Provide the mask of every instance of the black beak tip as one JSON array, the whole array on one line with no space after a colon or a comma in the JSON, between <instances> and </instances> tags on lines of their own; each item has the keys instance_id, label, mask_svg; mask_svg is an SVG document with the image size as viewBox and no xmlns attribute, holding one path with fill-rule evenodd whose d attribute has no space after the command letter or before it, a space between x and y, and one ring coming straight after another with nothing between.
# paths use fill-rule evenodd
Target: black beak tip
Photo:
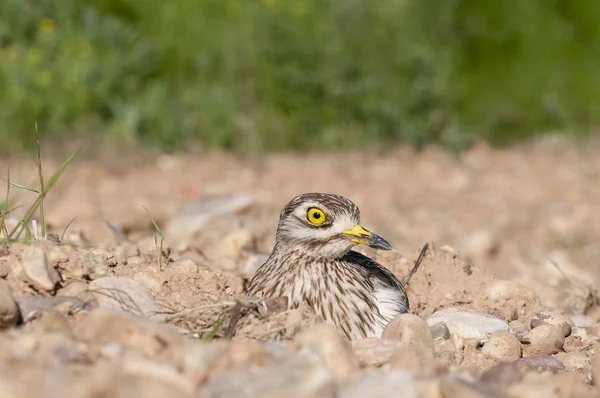
<instances>
[{"instance_id":1,"label":"black beak tip","mask_svg":"<svg viewBox=\"0 0 600 398\"><path fill-rule=\"evenodd\" d=\"M371 239L370 246L373 248L381 250L392 250L392 246L384 239L381 237L377 235L373 235Z\"/></svg>"}]
</instances>

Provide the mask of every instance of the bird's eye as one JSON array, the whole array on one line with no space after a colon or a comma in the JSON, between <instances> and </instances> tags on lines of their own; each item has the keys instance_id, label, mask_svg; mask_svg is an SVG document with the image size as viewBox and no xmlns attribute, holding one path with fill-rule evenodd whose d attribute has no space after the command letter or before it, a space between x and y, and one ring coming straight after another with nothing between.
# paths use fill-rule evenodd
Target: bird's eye
<instances>
[{"instance_id":1,"label":"bird's eye","mask_svg":"<svg viewBox=\"0 0 600 398\"><path fill-rule=\"evenodd\" d=\"M307 214L307 219L311 224L316 225L322 225L326 220L326 215L321 209L313 207L308 209Z\"/></svg>"}]
</instances>

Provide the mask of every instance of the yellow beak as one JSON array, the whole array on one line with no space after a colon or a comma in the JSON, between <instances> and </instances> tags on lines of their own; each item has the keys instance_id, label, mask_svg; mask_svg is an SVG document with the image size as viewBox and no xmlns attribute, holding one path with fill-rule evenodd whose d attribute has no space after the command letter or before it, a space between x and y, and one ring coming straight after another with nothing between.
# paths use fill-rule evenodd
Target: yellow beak
<instances>
[{"instance_id":1,"label":"yellow beak","mask_svg":"<svg viewBox=\"0 0 600 398\"><path fill-rule=\"evenodd\" d=\"M364 229L361 225L357 224L354 227L343 232L343 234L350 239L353 243L359 244L363 244L377 249L386 250L391 250L392 246L384 239L380 236Z\"/></svg>"}]
</instances>

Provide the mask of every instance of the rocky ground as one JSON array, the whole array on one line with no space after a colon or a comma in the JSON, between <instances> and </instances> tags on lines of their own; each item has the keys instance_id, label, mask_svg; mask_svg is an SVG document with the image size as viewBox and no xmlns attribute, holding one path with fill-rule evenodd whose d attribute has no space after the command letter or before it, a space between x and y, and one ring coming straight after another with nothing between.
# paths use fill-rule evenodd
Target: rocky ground
<instances>
[{"instance_id":1,"label":"rocky ground","mask_svg":"<svg viewBox=\"0 0 600 398\"><path fill-rule=\"evenodd\" d=\"M74 162L44 204L50 235L31 244L15 243L0 249L0 395L4 397L197 397L470 397L594 397L600 395L600 326L600 210L600 146L592 143L580 148L560 142L546 142L499 152L481 146L456 159L436 148L418 154L402 148L386 155L354 153L269 156L265 158L240 160L221 153L203 157L161 156L142 163L91 161ZM425 241L431 246L408 288L412 312L391 322L381 338L349 342L305 308L285 312L279 299L257 305L244 299L244 286L270 250L280 208L296 194L311 191L340 193L354 200L361 208L363 225L385 237L396 249L387 253L356 247L402 277L410 270ZM30 162L12 159L11 180L35 186L36 171ZM13 187L12 203L19 206L6 221L10 228L35 197ZM161 256L159 238L144 207L166 235ZM46 177L60 164L49 158L45 163ZM8 159L0 160L0 172L7 170Z\"/></svg>"}]
</instances>

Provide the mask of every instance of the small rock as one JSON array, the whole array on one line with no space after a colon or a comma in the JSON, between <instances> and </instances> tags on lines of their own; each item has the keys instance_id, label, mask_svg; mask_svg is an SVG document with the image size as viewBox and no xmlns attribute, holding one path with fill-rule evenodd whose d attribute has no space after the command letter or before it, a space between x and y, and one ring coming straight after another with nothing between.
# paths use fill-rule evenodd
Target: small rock
<instances>
[{"instance_id":1,"label":"small rock","mask_svg":"<svg viewBox=\"0 0 600 398\"><path fill-rule=\"evenodd\" d=\"M528 331L527 327L520 321L518 320L514 320L516 321L511 321L509 324L509 332L513 335L518 338L520 338L526 335Z\"/></svg>"},{"instance_id":2,"label":"small rock","mask_svg":"<svg viewBox=\"0 0 600 398\"><path fill-rule=\"evenodd\" d=\"M566 338L563 347L566 352L573 353L583 351L588 349L596 344L600 343L600 339L597 337L595 329L587 328L573 327L571 331L571 335Z\"/></svg>"},{"instance_id":3,"label":"small rock","mask_svg":"<svg viewBox=\"0 0 600 398\"><path fill-rule=\"evenodd\" d=\"M3 279L0 279L0 329L8 328L17 324L19 316L18 308L16 303L13 297L12 290L8 282Z\"/></svg>"},{"instance_id":4,"label":"small rock","mask_svg":"<svg viewBox=\"0 0 600 398\"><path fill-rule=\"evenodd\" d=\"M85 252L84 257L84 261L86 266L89 270L88 275L92 275L96 277L100 277L104 276L108 273L109 267L107 263L108 259L113 256L107 251L103 249L95 249L89 252Z\"/></svg>"},{"instance_id":5,"label":"small rock","mask_svg":"<svg viewBox=\"0 0 600 398\"><path fill-rule=\"evenodd\" d=\"M395 350L404 344L402 341L379 338L367 338L365 339L356 340L352 342L355 353L359 360L361 366L366 366L377 367L389 362Z\"/></svg>"},{"instance_id":6,"label":"small rock","mask_svg":"<svg viewBox=\"0 0 600 398\"><path fill-rule=\"evenodd\" d=\"M562 352L555 355L555 358L561 361L564 365L567 371L582 373L586 375L590 374L592 369L592 362L590 358L586 355L581 353L566 353Z\"/></svg>"},{"instance_id":7,"label":"small rock","mask_svg":"<svg viewBox=\"0 0 600 398\"><path fill-rule=\"evenodd\" d=\"M540 356L535 356L524 358L519 359L516 361L514 363L521 372L524 373L531 370L539 372L544 372L548 371L554 373L561 372L565 370L564 364L559 360L549 355L544 355Z\"/></svg>"},{"instance_id":8,"label":"small rock","mask_svg":"<svg viewBox=\"0 0 600 398\"><path fill-rule=\"evenodd\" d=\"M57 296L63 296L78 297L83 293L88 291L88 285L86 282L75 280L71 281L57 292Z\"/></svg>"},{"instance_id":9,"label":"small rock","mask_svg":"<svg viewBox=\"0 0 600 398\"><path fill-rule=\"evenodd\" d=\"M248 207L255 201L252 196L245 194L229 194L225 195L208 195L198 198L187 207L183 212L172 219L166 224L165 233L173 242L178 242L178 246L173 249L183 252L190 242L195 233L199 231L210 221L219 216L235 213Z\"/></svg>"},{"instance_id":10,"label":"small rock","mask_svg":"<svg viewBox=\"0 0 600 398\"><path fill-rule=\"evenodd\" d=\"M84 310L91 310L92 306L76 297L56 296L22 296L15 298L24 322L26 322L39 317L44 313L49 312L54 312L67 315Z\"/></svg>"},{"instance_id":11,"label":"small rock","mask_svg":"<svg viewBox=\"0 0 600 398\"><path fill-rule=\"evenodd\" d=\"M193 383L180 373L173 367L164 363L156 363L140 357L131 355L129 356L126 355L121 363L121 371L123 375L128 375L142 379L146 379L159 380L165 384L171 386L178 392L178 396L182 393L190 395L195 391L195 387Z\"/></svg>"},{"instance_id":12,"label":"small rock","mask_svg":"<svg viewBox=\"0 0 600 398\"><path fill-rule=\"evenodd\" d=\"M521 346L520 342L517 338L506 331L498 331L493 333L488 341L483 346L481 350L486 357L499 361L515 361L521 357Z\"/></svg>"},{"instance_id":13,"label":"small rock","mask_svg":"<svg viewBox=\"0 0 600 398\"><path fill-rule=\"evenodd\" d=\"M535 328L525 335L523 339L523 357L550 355L555 354L562 351L565 340L563 329L557 326L545 324Z\"/></svg>"},{"instance_id":14,"label":"small rock","mask_svg":"<svg viewBox=\"0 0 600 398\"><path fill-rule=\"evenodd\" d=\"M60 278L56 270L49 265L47 258L42 248L35 246L29 246L23 250L21 261L25 275L32 283L35 287L43 290L50 291L54 290L55 286L58 282Z\"/></svg>"},{"instance_id":15,"label":"small rock","mask_svg":"<svg viewBox=\"0 0 600 398\"><path fill-rule=\"evenodd\" d=\"M95 296L100 307L112 309L123 312L148 317L146 318L160 322L164 321L164 317L161 313L150 290L144 284L127 277L102 277L92 281L89 285L89 289Z\"/></svg>"},{"instance_id":16,"label":"small rock","mask_svg":"<svg viewBox=\"0 0 600 398\"><path fill-rule=\"evenodd\" d=\"M276 297L269 299L264 302L268 314L277 314L287 310L288 308L288 299L287 295L282 297Z\"/></svg>"},{"instance_id":17,"label":"small rock","mask_svg":"<svg viewBox=\"0 0 600 398\"><path fill-rule=\"evenodd\" d=\"M197 263L189 258L185 257L181 258L174 262L169 264L169 268L177 271L183 273L199 273L199 267Z\"/></svg>"},{"instance_id":18,"label":"small rock","mask_svg":"<svg viewBox=\"0 0 600 398\"><path fill-rule=\"evenodd\" d=\"M496 393L490 388L483 384L470 383L464 380L452 376L448 376L440 379L440 387L442 398L498 398L503 397Z\"/></svg>"},{"instance_id":19,"label":"small rock","mask_svg":"<svg viewBox=\"0 0 600 398\"><path fill-rule=\"evenodd\" d=\"M69 258L67 253L65 249L64 248L60 246L56 246L50 250L47 257L48 257L48 261L49 263L52 267L56 266L61 263L67 262Z\"/></svg>"},{"instance_id":20,"label":"small rock","mask_svg":"<svg viewBox=\"0 0 600 398\"><path fill-rule=\"evenodd\" d=\"M415 375L421 374L426 371L429 364L425 361L423 359L412 345L405 343L395 349L390 359L389 363L392 368L405 370Z\"/></svg>"},{"instance_id":21,"label":"small rock","mask_svg":"<svg viewBox=\"0 0 600 398\"><path fill-rule=\"evenodd\" d=\"M444 339L446 340L450 338L450 332L448 326L443 322L439 322L434 324L430 327L431 334L433 339L440 338Z\"/></svg>"},{"instance_id":22,"label":"small rock","mask_svg":"<svg viewBox=\"0 0 600 398\"><path fill-rule=\"evenodd\" d=\"M259 367L238 367L222 376L213 378L201 387L199 396L203 398L222 398L227 397L250 398L267 398L286 397L290 398L311 397L334 398L336 387L335 380L327 367L320 364L318 360L311 355L294 355L280 363Z\"/></svg>"},{"instance_id":23,"label":"small rock","mask_svg":"<svg viewBox=\"0 0 600 398\"><path fill-rule=\"evenodd\" d=\"M247 246L251 243L253 238L251 232L248 230L243 228L231 232L227 235L210 250L209 257L219 258L221 259L226 258L236 260L238 259L243 248Z\"/></svg>"},{"instance_id":24,"label":"small rock","mask_svg":"<svg viewBox=\"0 0 600 398\"><path fill-rule=\"evenodd\" d=\"M341 381L349 379L359 368L359 363L358 359L355 355L350 342L343 336L339 334L335 328L324 324L315 325L299 333L295 339L299 344L313 346L323 357L327 365L337 380Z\"/></svg>"},{"instance_id":25,"label":"small rock","mask_svg":"<svg viewBox=\"0 0 600 398\"><path fill-rule=\"evenodd\" d=\"M509 330L508 323L501 319L487 314L478 312L471 310L452 307L438 311L429 316L427 320L428 325L431 326L439 322L444 322L447 326L451 334L456 334L466 339L476 339L483 340L492 333L499 330Z\"/></svg>"},{"instance_id":26,"label":"small rock","mask_svg":"<svg viewBox=\"0 0 600 398\"><path fill-rule=\"evenodd\" d=\"M89 312L81 312L74 316L75 323L73 329L75 335L80 339L87 342L92 342L96 344L117 343L133 348L151 356L164 355L168 357L176 355L176 359L180 359L181 351L184 338L170 325L157 323L135 315L120 313L100 308Z\"/></svg>"},{"instance_id":27,"label":"small rock","mask_svg":"<svg viewBox=\"0 0 600 398\"><path fill-rule=\"evenodd\" d=\"M481 374L480 381L486 384L504 388L521 381L522 377L521 373L514 363L504 362L500 362Z\"/></svg>"},{"instance_id":28,"label":"small rock","mask_svg":"<svg viewBox=\"0 0 600 398\"><path fill-rule=\"evenodd\" d=\"M448 366L457 364L461 363L463 359L463 355L462 351L458 351L455 344L453 339L444 340L444 339L439 338L434 340L434 344L435 358L440 360Z\"/></svg>"},{"instance_id":29,"label":"small rock","mask_svg":"<svg viewBox=\"0 0 600 398\"><path fill-rule=\"evenodd\" d=\"M531 290L517 282L505 280L498 280L489 286L486 293L486 297L489 302L489 308L486 308L487 311L498 314L507 320L528 319L531 315L532 311L539 307L539 297Z\"/></svg>"},{"instance_id":30,"label":"small rock","mask_svg":"<svg viewBox=\"0 0 600 398\"><path fill-rule=\"evenodd\" d=\"M161 276L157 271L153 270L144 270L134 274L133 279L144 284L147 287L154 293L159 293L165 281L164 277Z\"/></svg>"},{"instance_id":31,"label":"small rock","mask_svg":"<svg viewBox=\"0 0 600 398\"><path fill-rule=\"evenodd\" d=\"M146 254L157 254L160 246L160 241L156 236L152 235L153 236L148 236L141 239L137 242L137 246L139 253L143 255Z\"/></svg>"},{"instance_id":32,"label":"small rock","mask_svg":"<svg viewBox=\"0 0 600 398\"><path fill-rule=\"evenodd\" d=\"M227 353L228 346L229 342L223 341L205 342L200 340L188 339L183 339L184 346L182 350L181 368L188 377L197 382L198 385L203 382L206 376Z\"/></svg>"},{"instance_id":33,"label":"small rock","mask_svg":"<svg viewBox=\"0 0 600 398\"><path fill-rule=\"evenodd\" d=\"M341 386L336 396L340 398L364 398L362 397L375 398L399 397L406 398L415 398L420 397L414 377L409 372L401 370L395 369L386 372L368 373L354 383Z\"/></svg>"},{"instance_id":34,"label":"small rock","mask_svg":"<svg viewBox=\"0 0 600 398\"><path fill-rule=\"evenodd\" d=\"M399 315L387 324L381 336L384 339L394 339L413 344L422 345L428 347L433 348L433 340L430 328L426 322L421 318L412 314L403 314Z\"/></svg>"},{"instance_id":35,"label":"small rock","mask_svg":"<svg viewBox=\"0 0 600 398\"><path fill-rule=\"evenodd\" d=\"M532 329L542 325L552 325L560 327L565 337L569 336L573 325L570 319L566 316L561 314L545 311L541 311L535 313L532 318L530 324Z\"/></svg>"}]
</instances>

